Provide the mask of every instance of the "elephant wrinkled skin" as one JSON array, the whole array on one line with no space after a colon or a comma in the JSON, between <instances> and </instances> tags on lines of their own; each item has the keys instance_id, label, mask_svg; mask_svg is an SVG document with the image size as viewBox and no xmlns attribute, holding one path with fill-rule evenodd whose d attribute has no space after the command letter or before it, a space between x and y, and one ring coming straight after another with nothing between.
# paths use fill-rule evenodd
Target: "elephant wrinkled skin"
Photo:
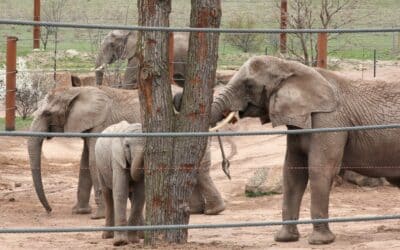
<instances>
[{"instance_id":1,"label":"elephant wrinkled skin","mask_svg":"<svg viewBox=\"0 0 400 250\"><path fill-rule=\"evenodd\" d=\"M144 224L143 213L143 209L145 201L144 192L143 163L144 138L140 137L108 138L103 137L97 139L95 149L96 161L99 174L99 180L105 203L106 221L105 226L136 226ZM130 242L136 243L139 242L138 231L114 231L116 232L105 231L102 238L110 238L114 237L114 245L124 245ZM141 133L142 131L140 122L131 124L125 121L123 121L106 128L102 133ZM128 223L126 218L127 204L128 196L131 202L131 209Z\"/></svg>"},{"instance_id":2,"label":"elephant wrinkled skin","mask_svg":"<svg viewBox=\"0 0 400 250\"><path fill-rule=\"evenodd\" d=\"M94 133L103 131L106 127L124 120L130 123L141 123L140 112L140 104L137 90L126 90L104 87L74 87L66 89L56 89L49 93L40 107L35 113L30 130L40 132L79 132ZM97 211L91 218L99 218L104 217L104 210L101 193L99 186L95 161L95 146L96 138L83 138L84 144L80 164L77 198L77 202L73 209L73 213L90 213L91 209L89 205L90 192L93 183ZM204 173L199 175L198 182L191 200L191 211L209 214L217 214L224 210L224 203L209 174L210 154L208 150L202 161ZM49 213L51 209L44 192L41 175L41 153L44 137L29 137L28 142L28 150L33 180L36 192L40 201ZM181 88L172 86L172 91L176 92Z\"/></svg>"},{"instance_id":3,"label":"elephant wrinkled skin","mask_svg":"<svg viewBox=\"0 0 400 250\"><path fill-rule=\"evenodd\" d=\"M400 84L379 81L351 80L327 70L312 68L299 63L268 56L255 56L246 61L231 79L224 90L213 100L211 115L211 125L223 118L224 114L231 111L239 111L239 117L258 117L262 124L272 122L273 126L286 125L289 130L307 128L341 127L400 123ZM283 171L283 202L282 217L284 221L298 219L301 200L308 182L310 182L311 200L311 219L328 218L329 195L334 177L341 169L349 169L364 175L374 177L384 177L392 184L400 187L400 133L396 130L366 130L354 131L288 135L285 161ZM313 224L313 231L309 238L309 244L325 244L333 242L335 238L334 234L330 231L328 223ZM275 241L297 241L300 236L296 225L284 225L275 237Z\"/></svg>"}]
</instances>

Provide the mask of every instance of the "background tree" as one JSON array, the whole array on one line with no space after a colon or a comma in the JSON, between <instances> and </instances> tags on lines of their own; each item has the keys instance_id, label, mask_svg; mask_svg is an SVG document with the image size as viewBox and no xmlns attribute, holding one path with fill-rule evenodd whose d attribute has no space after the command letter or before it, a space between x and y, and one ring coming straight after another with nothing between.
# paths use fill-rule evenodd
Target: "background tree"
<instances>
[{"instance_id":1,"label":"background tree","mask_svg":"<svg viewBox=\"0 0 400 250\"><path fill-rule=\"evenodd\" d=\"M148 132L160 132L183 131L188 132L207 131L209 122L208 116L210 111L212 98L212 88L216 73L218 43L219 33L194 33L190 35L187 79L182 99L181 111L179 115L174 114L172 104L172 97L170 85L168 58L168 33L156 31L141 32L138 45L140 62L139 80L140 102L143 111L142 115L143 131ZM207 138L193 137L147 137L144 157L145 165L146 209L146 224L187 224L189 220L189 198L195 183L196 172L207 144ZM171 1L159 0L139 0L138 5L139 11L139 26L169 26L169 14L171 10ZM220 0L192 0L191 21L191 27L219 27L221 15ZM187 230L170 230L163 232L146 231L145 244L153 244L160 238L168 242L185 243L187 239Z\"/></svg>"},{"instance_id":2,"label":"background tree","mask_svg":"<svg viewBox=\"0 0 400 250\"><path fill-rule=\"evenodd\" d=\"M43 5L41 14L43 19L43 21L54 22L60 22L63 16L66 12L65 8L66 6L66 0L47 0ZM43 45L43 49L46 50L49 39L49 37L53 35L56 37L57 35L57 31L58 31L57 27L45 26L43 26L41 34L41 40Z\"/></svg>"},{"instance_id":3,"label":"background tree","mask_svg":"<svg viewBox=\"0 0 400 250\"><path fill-rule=\"evenodd\" d=\"M322 28L326 29L331 28L339 28L354 22L355 18L354 17L353 12L360 4L360 0L322 0L318 1L308 0L290 0L288 3L288 29L305 29ZM317 56L316 43L316 38L315 34L304 33L288 34L288 43L287 47L289 56L293 56L307 65L311 65L315 66ZM337 35L329 34L327 39L333 39Z\"/></svg>"}]
</instances>

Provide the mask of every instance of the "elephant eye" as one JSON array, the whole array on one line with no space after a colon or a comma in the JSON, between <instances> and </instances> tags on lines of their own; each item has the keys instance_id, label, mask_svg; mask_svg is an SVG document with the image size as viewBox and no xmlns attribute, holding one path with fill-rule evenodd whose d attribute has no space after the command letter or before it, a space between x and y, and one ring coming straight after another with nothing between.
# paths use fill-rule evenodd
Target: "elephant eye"
<instances>
[{"instance_id":1,"label":"elephant eye","mask_svg":"<svg viewBox=\"0 0 400 250\"><path fill-rule=\"evenodd\" d=\"M51 114L49 110L44 110L43 113L44 116L49 117Z\"/></svg>"}]
</instances>

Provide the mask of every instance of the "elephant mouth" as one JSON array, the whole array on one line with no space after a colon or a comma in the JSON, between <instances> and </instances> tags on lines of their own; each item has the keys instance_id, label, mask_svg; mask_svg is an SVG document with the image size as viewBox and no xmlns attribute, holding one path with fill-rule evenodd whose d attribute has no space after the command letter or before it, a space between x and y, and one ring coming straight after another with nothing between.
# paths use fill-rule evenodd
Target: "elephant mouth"
<instances>
[{"instance_id":1,"label":"elephant mouth","mask_svg":"<svg viewBox=\"0 0 400 250\"><path fill-rule=\"evenodd\" d=\"M245 109L240 111L239 112L239 118L248 117L259 117L266 114L265 110L266 109L255 105L251 103L249 103Z\"/></svg>"},{"instance_id":2,"label":"elephant mouth","mask_svg":"<svg viewBox=\"0 0 400 250\"><path fill-rule=\"evenodd\" d=\"M245 109L238 112L239 116L240 119L246 117L258 117L260 120L262 125L263 124L268 123L270 122L269 115L267 111L264 107L260 107L253 104L249 103L247 107Z\"/></svg>"}]
</instances>

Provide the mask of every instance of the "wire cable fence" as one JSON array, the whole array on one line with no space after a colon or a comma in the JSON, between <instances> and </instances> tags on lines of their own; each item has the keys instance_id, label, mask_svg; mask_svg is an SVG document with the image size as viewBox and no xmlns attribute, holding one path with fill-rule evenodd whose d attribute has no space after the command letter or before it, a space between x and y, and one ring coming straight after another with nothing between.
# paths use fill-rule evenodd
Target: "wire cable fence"
<instances>
[{"instance_id":1,"label":"wire cable fence","mask_svg":"<svg viewBox=\"0 0 400 250\"><path fill-rule=\"evenodd\" d=\"M92 24L88 21L87 24L70 22L54 22L50 21L36 22L21 20L14 17L11 19L0 18L0 27L20 27L37 25L44 28L49 27L56 27L62 29L79 29L94 30L98 32L93 40L89 37L94 34L88 34L89 38L85 37L77 37L77 41L92 41L97 42L96 46L91 47L93 51L97 51L99 38L105 35L105 31L118 29L122 30L153 31L192 32L214 32L230 34L278 34L282 33L295 34L303 33L310 34L314 34L320 32L334 34L368 34L375 33L377 37L383 34L390 34L385 37L390 38L394 49L394 43L399 43L396 34L400 33L400 28L395 27L381 28L366 28L318 29L286 29L256 28L251 29L243 28L222 28L218 29L198 28L154 27L146 27L110 24L106 25ZM190 132L158 133L138 133L130 134L114 133L110 134L104 133L51 133L15 131L0 131L0 136L41 137L78 137L82 138L91 137L181 137L204 136L250 136L273 135L285 135L319 133L335 133L349 131L357 131L381 129L396 129L400 128L400 124L389 124L385 125L375 125L346 127L288 130L258 131L242 132L200 132L194 133ZM379 220L387 220L400 219L400 215L388 215L384 216L375 216L304 220L241 223L213 224L175 225L170 225L126 227L101 227L91 228L85 227L67 228L42 228L0 229L0 233L43 233L108 231L139 230L160 230L183 229L217 228L240 227L254 227L284 225L325 223L332 222L353 222ZM49 69L21 69L18 73L30 73L45 72ZM79 69L71 68L58 68L57 71L83 71L93 68L88 67L84 67ZM26 44L32 41L27 38L23 38L21 48L28 50L30 47ZM86 15L86 19L103 21L104 19L96 19L95 17ZM263 6L271 7L274 1L266 1ZM224 1L224 4L235 4L238 6L238 1ZM135 17L125 17L125 23L130 23ZM125 8L130 7L127 5L115 5L119 8ZM257 1L247 0L246 3L256 4ZM57 39L47 41L55 43L61 42ZM109 17L109 23L113 23L114 19ZM2 14L2 17L11 18L8 15ZM93 58L89 58L88 62L93 63ZM180 23L187 19L178 19ZM341 48L340 43L337 43L336 47ZM232 9L239 9L240 7L232 7ZM68 40L66 35L63 42ZM261 8L258 4L256 8ZM23 13L21 17L26 16Z\"/></svg>"}]
</instances>

